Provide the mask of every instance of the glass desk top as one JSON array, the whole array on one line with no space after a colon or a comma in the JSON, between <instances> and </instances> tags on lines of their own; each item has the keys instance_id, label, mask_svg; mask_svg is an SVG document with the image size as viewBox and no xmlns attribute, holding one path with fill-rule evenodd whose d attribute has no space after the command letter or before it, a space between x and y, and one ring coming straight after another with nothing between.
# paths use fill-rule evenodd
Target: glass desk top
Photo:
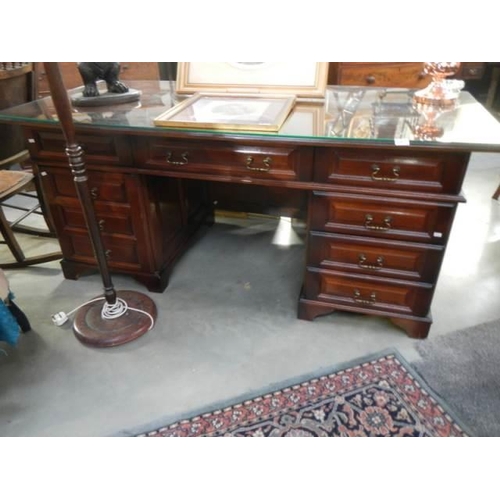
<instances>
[{"instance_id":1,"label":"glass desk top","mask_svg":"<svg viewBox=\"0 0 500 500\"><path fill-rule=\"evenodd\" d=\"M327 88L325 99L319 102L297 102L278 132L194 130L155 126L153 120L187 97L176 95L174 82L164 81L126 81L130 88L141 91L141 97L139 101L111 106L87 107L73 107L73 119L79 129L87 127L127 131L145 130L167 136L174 133L210 134L251 137L274 136L280 139L289 139L330 143L357 143L404 145L427 145L431 147L447 146L474 151L500 151L500 123L479 103L468 93L462 91L454 109L442 111L431 109L417 110L412 103L414 89L332 86ZM51 97L43 99L0 111L0 122L47 125L58 123ZM426 125L432 125L432 134L422 132ZM69 91L70 95L82 92L80 88Z\"/></svg>"}]
</instances>

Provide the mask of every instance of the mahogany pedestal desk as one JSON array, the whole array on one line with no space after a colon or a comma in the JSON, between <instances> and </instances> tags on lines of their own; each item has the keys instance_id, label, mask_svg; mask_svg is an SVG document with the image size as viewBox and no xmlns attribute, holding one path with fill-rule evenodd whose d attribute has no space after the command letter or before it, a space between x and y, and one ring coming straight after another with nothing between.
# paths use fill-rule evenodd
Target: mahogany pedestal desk
<instances>
[{"instance_id":1,"label":"mahogany pedestal desk","mask_svg":"<svg viewBox=\"0 0 500 500\"><path fill-rule=\"evenodd\" d=\"M412 90L357 87L328 87L325 102L297 104L278 133L185 130L155 127L152 120L178 101L171 82L127 82L142 93L140 102L97 108L74 109L78 140L84 149L94 204L111 271L132 275L152 292L162 292L167 287L170 270L200 225L213 220L215 201L218 207L302 217L307 221L307 236L302 289L298 303L298 318L309 320L339 310L387 317L414 338L426 338L432 322L430 307L458 203L465 201L461 190L471 151L500 151L500 124L467 93L462 92L456 109L441 114L434 124L441 130L434 139L418 138L416 126L424 120L411 105ZM21 124L55 224L63 254L62 267L65 277L73 280L96 265L64 150L65 144L50 97L0 112L1 122Z\"/></svg>"}]
</instances>

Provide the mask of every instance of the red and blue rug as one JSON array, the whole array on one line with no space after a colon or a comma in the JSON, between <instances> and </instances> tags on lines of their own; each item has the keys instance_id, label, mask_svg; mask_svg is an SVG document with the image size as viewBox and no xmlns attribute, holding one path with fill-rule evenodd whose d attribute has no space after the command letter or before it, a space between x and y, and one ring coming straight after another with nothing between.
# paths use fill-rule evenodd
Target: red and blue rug
<instances>
[{"instance_id":1,"label":"red and blue rug","mask_svg":"<svg viewBox=\"0 0 500 500\"><path fill-rule=\"evenodd\" d=\"M349 367L236 404L180 421L141 435L155 437L247 436L268 437L362 437L376 436L455 437L468 435L463 426L457 422L445 405L398 353L392 353L377 356L371 360L356 363Z\"/></svg>"}]
</instances>

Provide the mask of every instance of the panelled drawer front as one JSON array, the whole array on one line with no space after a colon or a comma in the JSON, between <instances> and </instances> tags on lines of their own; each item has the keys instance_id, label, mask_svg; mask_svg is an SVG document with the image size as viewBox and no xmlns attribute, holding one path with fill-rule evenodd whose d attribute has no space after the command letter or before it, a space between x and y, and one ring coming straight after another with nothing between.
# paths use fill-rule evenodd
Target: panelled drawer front
<instances>
[{"instance_id":1,"label":"panelled drawer front","mask_svg":"<svg viewBox=\"0 0 500 500\"><path fill-rule=\"evenodd\" d=\"M172 141L161 139L150 139L148 147L148 156L146 160L146 165L159 166L179 172L184 172L214 175L245 177L289 181L300 180L305 181L311 179L312 171L312 149L305 147L270 147L238 145L226 143L218 144L213 143Z\"/></svg>"},{"instance_id":2,"label":"panelled drawer front","mask_svg":"<svg viewBox=\"0 0 500 500\"><path fill-rule=\"evenodd\" d=\"M128 203L128 198L125 178L122 174L106 173L89 171L89 178L88 183L92 199L97 202L103 200L107 202L124 203ZM74 181L72 175L61 172L57 172L50 176L52 196L56 199L60 197L74 198L78 197ZM45 177L42 167L42 178Z\"/></svg>"},{"instance_id":3,"label":"panelled drawer front","mask_svg":"<svg viewBox=\"0 0 500 500\"><path fill-rule=\"evenodd\" d=\"M360 150L345 149L319 148L316 155L314 178L317 182L385 189L405 190L451 194L459 194L467 166L468 155L458 154L436 154L429 156L424 153L418 152L397 155L392 151L372 151L360 152Z\"/></svg>"},{"instance_id":4,"label":"panelled drawer front","mask_svg":"<svg viewBox=\"0 0 500 500\"><path fill-rule=\"evenodd\" d=\"M436 279L444 253L444 247L435 245L414 244L380 239L356 237L344 235L311 232L309 236L309 251L307 264L310 266L339 271L364 274L426 282L432 282Z\"/></svg>"},{"instance_id":5,"label":"panelled drawer front","mask_svg":"<svg viewBox=\"0 0 500 500\"><path fill-rule=\"evenodd\" d=\"M96 217L101 234L117 234L133 236L134 234L133 225L130 213L128 210L117 211L114 207L110 207L103 204L95 204L98 206L95 207ZM78 206L60 205L58 208L61 214L61 218L64 222L63 230L80 229L86 229L86 224L82 209Z\"/></svg>"},{"instance_id":6,"label":"panelled drawer front","mask_svg":"<svg viewBox=\"0 0 500 500\"><path fill-rule=\"evenodd\" d=\"M102 240L106 252L108 264L112 265L114 264L131 269L139 269L141 266L136 242L132 239L119 238L102 235ZM65 258L86 263L95 265L96 262L89 236L85 233L65 232L60 239L61 247L63 251Z\"/></svg>"},{"instance_id":7,"label":"panelled drawer front","mask_svg":"<svg viewBox=\"0 0 500 500\"><path fill-rule=\"evenodd\" d=\"M425 86L430 80L423 72L423 67L422 63L409 64L408 63L390 65L386 64L382 65L372 64L374 65L362 65L342 66L340 72L340 85L352 85L392 87L399 87L412 88Z\"/></svg>"},{"instance_id":8,"label":"panelled drawer front","mask_svg":"<svg viewBox=\"0 0 500 500\"><path fill-rule=\"evenodd\" d=\"M86 162L104 162L114 164L120 163L125 164L130 164L132 156L129 142L120 137L115 135L78 133L76 139L77 143L80 144L84 152L84 158ZM60 131L41 130L39 131L30 131L30 135L28 138L28 145L32 158L61 160L67 162L67 157L65 152L66 146L66 140Z\"/></svg>"},{"instance_id":9,"label":"panelled drawer front","mask_svg":"<svg viewBox=\"0 0 500 500\"><path fill-rule=\"evenodd\" d=\"M452 203L432 203L382 198L378 197L314 192L312 198L310 212L311 230L344 233L382 238L396 239L439 244L444 244L451 227L456 205Z\"/></svg>"},{"instance_id":10,"label":"panelled drawer front","mask_svg":"<svg viewBox=\"0 0 500 500\"><path fill-rule=\"evenodd\" d=\"M305 298L328 303L379 311L424 316L428 313L433 293L432 285L368 277L358 276L308 268L304 285Z\"/></svg>"}]
</instances>

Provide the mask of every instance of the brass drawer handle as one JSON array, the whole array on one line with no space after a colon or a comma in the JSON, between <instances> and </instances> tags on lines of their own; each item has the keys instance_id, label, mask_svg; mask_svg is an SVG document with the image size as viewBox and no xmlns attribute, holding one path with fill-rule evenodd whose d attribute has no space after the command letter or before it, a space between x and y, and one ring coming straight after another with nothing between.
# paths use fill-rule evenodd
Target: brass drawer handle
<instances>
[{"instance_id":1,"label":"brass drawer handle","mask_svg":"<svg viewBox=\"0 0 500 500\"><path fill-rule=\"evenodd\" d=\"M173 153L169 151L166 158L166 162L171 165L181 166L182 165L186 165L188 162L188 152L185 152L181 154L181 161L172 160Z\"/></svg>"},{"instance_id":2,"label":"brass drawer handle","mask_svg":"<svg viewBox=\"0 0 500 500\"><path fill-rule=\"evenodd\" d=\"M400 167L396 166L392 168L392 177L383 177L385 176L378 177L379 171L380 173L381 167L375 164L371 167L372 171L371 178L375 181L394 182L398 180L399 178L400 171Z\"/></svg>"},{"instance_id":3,"label":"brass drawer handle","mask_svg":"<svg viewBox=\"0 0 500 500\"><path fill-rule=\"evenodd\" d=\"M96 187L95 187L91 189L90 192L92 199L97 199L99 195L99 189Z\"/></svg>"},{"instance_id":4,"label":"brass drawer handle","mask_svg":"<svg viewBox=\"0 0 500 500\"><path fill-rule=\"evenodd\" d=\"M376 264L370 264L366 263L367 259L365 255L363 254L359 254L359 257L358 266L365 269L369 269L374 270L382 268L384 264L384 257L382 256L378 256L376 260Z\"/></svg>"},{"instance_id":5,"label":"brass drawer handle","mask_svg":"<svg viewBox=\"0 0 500 500\"><path fill-rule=\"evenodd\" d=\"M99 230L102 232L103 230L104 232L105 226L105 220L102 219L98 221Z\"/></svg>"},{"instance_id":6,"label":"brass drawer handle","mask_svg":"<svg viewBox=\"0 0 500 500\"><path fill-rule=\"evenodd\" d=\"M376 301L376 292L371 292L369 298L364 298L361 296L361 292L359 290L355 289L353 298L355 302L367 305L371 305L375 303Z\"/></svg>"},{"instance_id":7,"label":"brass drawer handle","mask_svg":"<svg viewBox=\"0 0 500 500\"><path fill-rule=\"evenodd\" d=\"M108 261L110 259L112 252L111 250L106 250L105 253L105 257Z\"/></svg>"},{"instance_id":8,"label":"brass drawer handle","mask_svg":"<svg viewBox=\"0 0 500 500\"><path fill-rule=\"evenodd\" d=\"M252 156L248 156L246 162L246 168L249 170L261 172L267 172L271 170L272 161L272 157L265 157L262 161L262 163L266 166L264 167L256 167L252 166L254 159Z\"/></svg>"},{"instance_id":9,"label":"brass drawer handle","mask_svg":"<svg viewBox=\"0 0 500 500\"><path fill-rule=\"evenodd\" d=\"M373 222L373 217L370 213L365 216L365 225L364 223L365 228L370 229L368 230L382 231L386 231L390 229L391 229L392 220L392 216L385 216L383 222L384 226L375 225L377 224L372 224Z\"/></svg>"}]
</instances>

